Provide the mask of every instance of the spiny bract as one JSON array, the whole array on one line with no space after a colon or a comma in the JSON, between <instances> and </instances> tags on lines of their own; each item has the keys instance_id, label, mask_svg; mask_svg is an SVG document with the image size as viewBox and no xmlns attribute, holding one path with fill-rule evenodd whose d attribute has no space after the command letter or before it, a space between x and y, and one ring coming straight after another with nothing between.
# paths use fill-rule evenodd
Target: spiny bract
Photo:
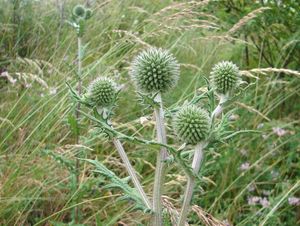
<instances>
[{"instance_id":1,"label":"spiny bract","mask_svg":"<svg viewBox=\"0 0 300 226\"><path fill-rule=\"evenodd\" d=\"M173 120L175 132L179 138L183 140L184 142L195 145L202 141L206 139L209 133L209 127L210 122L208 113L204 110L193 105L183 107L181 110L179 110L175 116L174 121Z\"/></svg>"},{"instance_id":2,"label":"spiny bract","mask_svg":"<svg viewBox=\"0 0 300 226\"><path fill-rule=\"evenodd\" d=\"M87 94L86 96L91 105L97 107L106 107L112 105L114 102L118 93L117 86L114 81L108 78L104 77L105 78L101 77L96 79L89 85Z\"/></svg>"},{"instance_id":3,"label":"spiny bract","mask_svg":"<svg viewBox=\"0 0 300 226\"><path fill-rule=\"evenodd\" d=\"M231 62L227 61L222 61L214 66L211 72L211 76L210 78L213 86L219 94L227 94L235 88L236 88L240 76L239 72L239 68L236 65Z\"/></svg>"},{"instance_id":4,"label":"spiny bract","mask_svg":"<svg viewBox=\"0 0 300 226\"><path fill-rule=\"evenodd\" d=\"M84 18L85 18L86 14L86 10L84 6L82 5L76 5L73 9L73 15L77 17Z\"/></svg>"},{"instance_id":5,"label":"spiny bract","mask_svg":"<svg viewBox=\"0 0 300 226\"><path fill-rule=\"evenodd\" d=\"M163 93L166 92L175 86L178 80L179 76L179 65L177 61L174 57L169 51L158 48L150 48L150 49L142 51L134 60L132 64L130 73L132 78L135 82L137 86L140 90L148 93L153 92L159 92Z\"/></svg>"}]
</instances>

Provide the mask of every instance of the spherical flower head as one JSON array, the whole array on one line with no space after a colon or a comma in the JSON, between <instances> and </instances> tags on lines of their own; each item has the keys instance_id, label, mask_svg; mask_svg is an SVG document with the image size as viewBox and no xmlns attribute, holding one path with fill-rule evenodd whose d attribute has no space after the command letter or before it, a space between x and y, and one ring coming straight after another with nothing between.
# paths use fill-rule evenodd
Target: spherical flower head
<instances>
[{"instance_id":1,"label":"spherical flower head","mask_svg":"<svg viewBox=\"0 0 300 226\"><path fill-rule=\"evenodd\" d=\"M240 78L239 68L233 63L228 61L223 61L217 64L212 68L210 80L211 80L212 84L216 91L220 94L227 94L232 91L236 88Z\"/></svg>"},{"instance_id":2,"label":"spherical flower head","mask_svg":"<svg viewBox=\"0 0 300 226\"><path fill-rule=\"evenodd\" d=\"M90 9L86 9L85 14L85 19L87 20L91 18L92 14L92 10Z\"/></svg>"},{"instance_id":3,"label":"spherical flower head","mask_svg":"<svg viewBox=\"0 0 300 226\"><path fill-rule=\"evenodd\" d=\"M117 86L114 81L108 78L103 77L99 77L92 82L91 83L88 88L88 91L86 96L91 105L95 107L106 107L111 106L114 102L116 98L118 91Z\"/></svg>"},{"instance_id":4,"label":"spherical flower head","mask_svg":"<svg viewBox=\"0 0 300 226\"><path fill-rule=\"evenodd\" d=\"M84 6L82 5L76 5L73 9L73 15L80 18L85 18L86 14L86 10Z\"/></svg>"},{"instance_id":5,"label":"spherical flower head","mask_svg":"<svg viewBox=\"0 0 300 226\"><path fill-rule=\"evenodd\" d=\"M207 137L209 133L210 123L210 121L208 113L204 110L193 105L187 105L189 106L185 106L180 110L179 110L175 116L174 121L173 120L175 132L180 139L187 143L195 145L205 140Z\"/></svg>"},{"instance_id":6,"label":"spherical flower head","mask_svg":"<svg viewBox=\"0 0 300 226\"><path fill-rule=\"evenodd\" d=\"M177 61L173 55L169 51L158 48L151 48L141 52L133 61L131 68L130 74L132 78L135 82L138 88L139 89L144 92L149 93L159 92L164 93L168 91L176 85L179 77L179 65Z\"/></svg>"}]
</instances>

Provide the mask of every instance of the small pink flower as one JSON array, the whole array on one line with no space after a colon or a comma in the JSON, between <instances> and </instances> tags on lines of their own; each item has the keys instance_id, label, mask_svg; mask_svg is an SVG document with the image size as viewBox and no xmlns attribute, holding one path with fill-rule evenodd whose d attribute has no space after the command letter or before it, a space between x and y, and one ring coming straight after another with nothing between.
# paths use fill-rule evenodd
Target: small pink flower
<instances>
[{"instance_id":1,"label":"small pink flower","mask_svg":"<svg viewBox=\"0 0 300 226\"><path fill-rule=\"evenodd\" d=\"M255 196L251 196L253 197L248 197L248 204L251 205L255 205L259 203L261 199L261 197Z\"/></svg>"},{"instance_id":2,"label":"small pink flower","mask_svg":"<svg viewBox=\"0 0 300 226\"><path fill-rule=\"evenodd\" d=\"M262 198L261 198L259 202L260 202L261 205L265 208L269 207L270 203L266 197Z\"/></svg>"},{"instance_id":3,"label":"small pink flower","mask_svg":"<svg viewBox=\"0 0 300 226\"><path fill-rule=\"evenodd\" d=\"M293 206L299 206L300 204L300 198L294 197L289 197L288 200L289 204Z\"/></svg>"},{"instance_id":4,"label":"small pink flower","mask_svg":"<svg viewBox=\"0 0 300 226\"><path fill-rule=\"evenodd\" d=\"M272 129L274 134L275 134L279 137L281 137L287 134L288 132L288 131L278 127L273 127Z\"/></svg>"}]
</instances>

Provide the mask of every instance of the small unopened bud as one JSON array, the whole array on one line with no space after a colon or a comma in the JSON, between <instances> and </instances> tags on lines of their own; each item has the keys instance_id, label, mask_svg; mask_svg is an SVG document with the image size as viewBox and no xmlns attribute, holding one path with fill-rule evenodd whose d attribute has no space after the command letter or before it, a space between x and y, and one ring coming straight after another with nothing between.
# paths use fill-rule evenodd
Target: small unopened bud
<instances>
[{"instance_id":1,"label":"small unopened bud","mask_svg":"<svg viewBox=\"0 0 300 226\"><path fill-rule=\"evenodd\" d=\"M111 106L114 102L116 98L118 91L117 85L116 85L114 81L108 78L102 77L96 79L89 85L88 90L86 97L93 107L106 107Z\"/></svg>"},{"instance_id":2,"label":"small unopened bud","mask_svg":"<svg viewBox=\"0 0 300 226\"><path fill-rule=\"evenodd\" d=\"M174 126L175 132L180 139L181 139L185 142L191 144L197 144L203 141L208 137L210 125L210 121L208 113L204 110L193 105L183 107L180 111L179 110L175 116L174 121Z\"/></svg>"},{"instance_id":3,"label":"small unopened bud","mask_svg":"<svg viewBox=\"0 0 300 226\"><path fill-rule=\"evenodd\" d=\"M73 15L79 18L85 18L86 16L86 10L84 6L82 5L76 5L73 9Z\"/></svg>"},{"instance_id":4,"label":"small unopened bud","mask_svg":"<svg viewBox=\"0 0 300 226\"><path fill-rule=\"evenodd\" d=\"M239 69L236 65L231 62L227 61L222 61L214 66L210 74L211 74L210 79L213 86L217 93L226 95L227 94L232 91L236 88L240 79L240 74Z\"/></svg>"}]
</instances>

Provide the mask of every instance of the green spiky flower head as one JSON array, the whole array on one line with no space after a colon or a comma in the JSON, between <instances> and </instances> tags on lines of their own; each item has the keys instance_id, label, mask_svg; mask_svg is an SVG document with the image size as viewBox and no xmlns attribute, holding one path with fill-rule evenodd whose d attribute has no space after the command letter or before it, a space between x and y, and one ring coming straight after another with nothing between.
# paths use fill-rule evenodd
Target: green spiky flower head
<instances>
[{"instance_id":1,"label":"green spiky flower head","mask_svg":"<svg viewBox=\"0 0 300 226\"><path fill-rule=\"evenodd\" d=\"M108 78L104 77L100 77L91 82L91 83L88 88L87 92L86 97L91 105L95 107L106 107L111 106L114 102L118 93L118 89L117 86L114 81Z\"/></svg>"},{"instance_id":2,"label":"green spiky flower head","mask_svg":"<svg viewBox=\"0 0 300 226\"><path fill-rule=\"evenodd\" d=\"M213 66L215 67L212 68L210 79L215 90L220 94L227 94L232 91L236 88L240 78L239 68L233 63L229 61L223 61Z\"/></svg>"},{"instance_id":3,"label":"green spiky flower head","mask_svg":"<svg viewBox=\"0 0 300 226\"><path fill-rule=\"evenodd\" d=\"M206 139L209 133L210 123L210 121L208 113L204 110L193 105L187 105L189 106L185 106L180 110L179 110L175 116L174 121L173 120L175 132L180 139L187 143L195 145Z\"/></svg>"},{"instance_id":4,"label":"green spiky flower head","mask_svg":"<svg viewBox=\"0 0 300 226\"><path fill-rule=\"evenodd\" d=\"M86 21L87 20L91 18L92 14L92 10L90 9L86 9L85 16Z\"/></svg>"},{"instance_id":5,"label":"green spiky flower head","mask_svg":"<svg viewBox=\"0 0 300 226\"><path fill-rule=\"evenodd\" d=\"M73 9L73 15L79 18L85 18L86 14L86 10L84 6L82 5L76 5Z\"/></svg>"},{"instance_id":6,"label":"green spiky flower head","mask_svg":"<svg viewBox=\"0 0 300 226\"><path fill-rule=\"evenodd\" d=\"M135 82L138 88L142 91L148 93L159 92L164 93L168 91L176 85L179 77L179 65L177 61L173 55L169 51L158 48L153 48L142 51L132 62L130 74L132 78Z\"/></svg>"}]
</instances>

